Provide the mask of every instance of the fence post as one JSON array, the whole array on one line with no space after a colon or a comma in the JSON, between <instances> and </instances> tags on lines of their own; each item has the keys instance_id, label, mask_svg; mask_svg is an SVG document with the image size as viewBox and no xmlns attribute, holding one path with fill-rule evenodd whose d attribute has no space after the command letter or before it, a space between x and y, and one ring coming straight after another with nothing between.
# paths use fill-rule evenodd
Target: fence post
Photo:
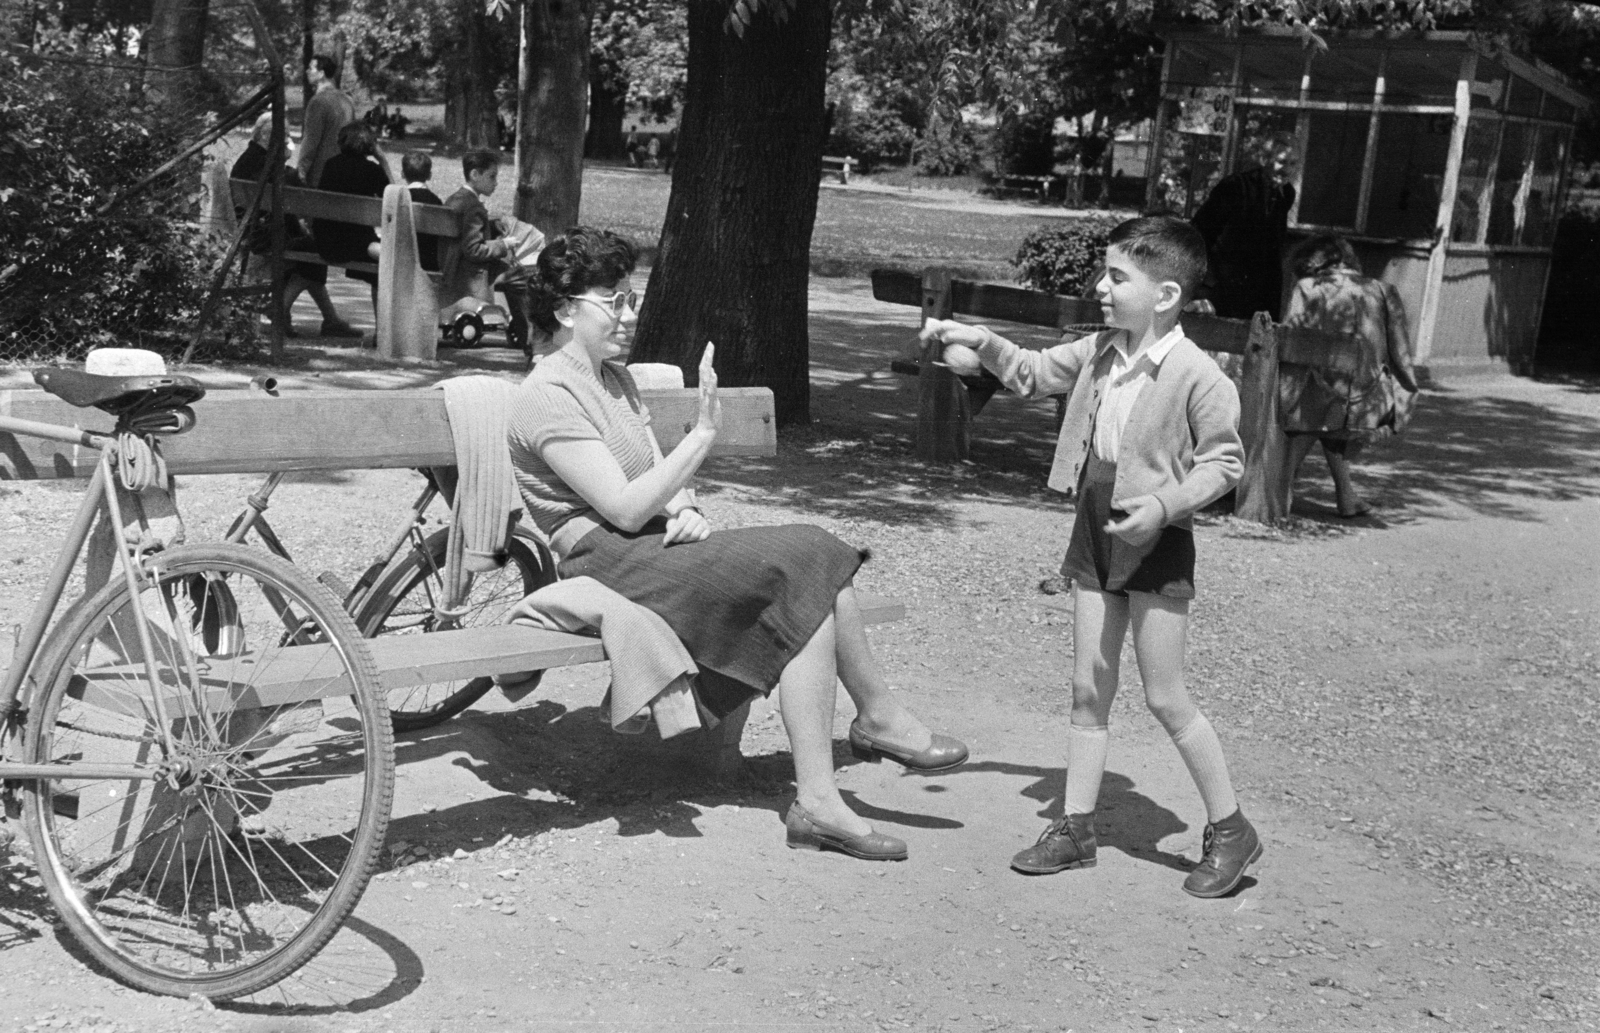
<instances>
[{"instance_id":1,"label":"fence post","mask_svg":"<svg viewBox=\"0 0 1600 1033\"><path fill-rule=\"evenodd\" d=\"M969 457L971 406L965 385L951 369L937 362L941 355L937 342L929 342L922 351L918 381L918 419L915 443L918 459L944 462L965 460ZM924 270L922 278L922 307L923 325L930 319L948 319L953 313L950 268L931 267Z\"/></svg>"},{"instance_id":2,"label":"fence post","mask_svg":"<svg viewBox=\"0 0 1600 1033\"><path fill-rule=\"evenodd\" d=\"M1235 514L1242 519L1267 524L1282 522L1288 514L1291 489L1288 440L1279 421L1277 388L1279 364L1277 327L1266 312L1257 312L1252 320L1249 340L1244 355L1240 383L1241 406L1240 430L1245 452L1243 475L1237 489Z\"/></svg>"}]
</instances>

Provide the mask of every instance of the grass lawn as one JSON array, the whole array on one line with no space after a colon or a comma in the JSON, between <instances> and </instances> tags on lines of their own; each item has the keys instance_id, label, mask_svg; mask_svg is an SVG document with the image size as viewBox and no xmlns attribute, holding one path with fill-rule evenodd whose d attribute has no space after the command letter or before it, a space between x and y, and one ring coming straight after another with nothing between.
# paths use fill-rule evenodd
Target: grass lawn
<instances>
[{"instance_id":1,"label":"grass lawn","mask_svg":"<svg viewBox=\"0 0 1600 1033\"><path fill-rule=\"evenodd\" d=\"M1042 224L1059 222L1062 216L1015 214L1013 206L994 205L945 190L921 199L906 192L887 193L824 186L820 194L812 244L813 258L859 263L884 260L918 266L932 262L994 264L1010 262L1024 236ZM658 242L671 187L670 177L660 172L592 163L586 167L580 220L628 235L641 245L653 246ZM461 183L459 161L442 156L436 159L431 187L442 197L448 197ZM492 210L510 210L516 184L508 161L491 205ZM404 147L384 141L396 164Z\"/></svg>"},{"instance_id":2,"label":"grass lawn","mask_svg":"<svg viewBox=\"0 0 1600 1033\"><path fill-rule=\"evenodd\" d=\"M848 260L873 259L900 260L921 264L934 260L995 263L1011 261L1023 237L1047 219L999 214L930 197L927 201L894 194L826 188L820 192L812 246L813 257ZM670 178L659 173L591 166L585 173L582 219L631 235L642 243L653 244L658 240L670 189Z\"/></svg>"}]
</instances>

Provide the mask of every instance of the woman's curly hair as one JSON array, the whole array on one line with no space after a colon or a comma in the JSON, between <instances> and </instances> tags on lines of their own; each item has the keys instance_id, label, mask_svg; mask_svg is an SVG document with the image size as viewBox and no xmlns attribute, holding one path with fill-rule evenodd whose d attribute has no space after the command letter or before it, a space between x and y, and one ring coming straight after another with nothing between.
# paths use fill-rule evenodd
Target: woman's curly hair
<instances>
[{"instance_id":1,"label":"woman's curly hair","mask_svg":"<svg viewBox=\"0 0 1600 1033\"><path fill-rule=\"evenodd\" d=\"M550 240L538 257L534 272L527 282L525 312L530 322L547 334L553 334L559 325L554 313L570 298L581 295L590 289L611 287L632 273L637 264L637 250L631 241L608 230L578 226Z\"/></svg>"},{"instance_id":2,"label":"woman's curly hair","mask_svg":"<svg viewBox=\"0 0 1600 1033\"><path fill-rule=\"evenodd\" d=\"M1360 272L1359 260L1353 248L1345 238L1331 234L1323 234L1309 238L1294 250L1291 259L1295 275L1299 278L1312 278L1324 275L1341 266Z\"/></svg>"}]
</instances>

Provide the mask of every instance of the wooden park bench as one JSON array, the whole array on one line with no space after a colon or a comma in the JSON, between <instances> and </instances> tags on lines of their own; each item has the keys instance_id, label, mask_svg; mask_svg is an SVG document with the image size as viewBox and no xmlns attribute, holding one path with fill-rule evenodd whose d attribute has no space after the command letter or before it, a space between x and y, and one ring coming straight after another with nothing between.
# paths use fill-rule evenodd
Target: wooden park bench
<instances>
[{"instance_id":1,"label":"wooden park bench","mask_svg":"<svg viewBox=\"0 0 1600 1033\"><path fill-rule=\"evenodd\" d=\"M1041 201L1050 201L1052 190L1057 181L1066 177L1051 175L1019 175L1003 174L995 177L1000 191L1015 191L1036 194Z\"/></svg>"},{"instance_id":2,"label":"wooden park bench","mask_svg":"<svg viewBox=\"0 0 1600 1033\"><path fill-rule=\"evenodd\" d=\"M253 391L214 391L194 405L198 422L191 432L164 439L163 451L172 474L183 475L454 466L456 457L441 390L291 392L276 398ZM370 643L382 687L388 691L443 681L547 669L607 659L598 637L507 624L413 635L379 636ZM767 388L723 388L723 422L712 456L771 456L777 454L773 399ZM91 476L99 454L57 442L0 434L0 479L59 479ZM0 415L96 430L109 430L113 419L97 410L75 408L41 390L0 391ZM698 393L695 389L642 390L653 417L654 429L664 449L672 449L697 419ZM739 765L739 743L748 710L742 707L713 730L697 734L706 751L700 762L721 772ZM300 684L290 665L282 665L283 675L254 681L261 706L300 701L324 694ZM869 624L904 618L905 605L891 599L862 595L862 611Z\"/></svg>"},{"instance_id":3,"label":"wooden park bench","mask_svg":"<svg viewBox=\"0 0 1600 1033\"><path fill-rule=\"evenodd\" d=\"M821 170L823 174L836 173L840 184L845 185L849 184L852 167L858 161L850 156L824 156L821 160Z\"/></svg>"},{"instance_id":4,"label":"wooden park bench","mask_svg":"<svg viewBox=\"0 0 1600 1033\"><path fill-rule=\"evenodd\" d=\"M1288 515L1292 491L1289 449L1279 413L1277 384L1279 363L1291 363L1354 372L1359 368L1361 344L1354 336L1275 324L1263 312L1250 321L1186 313L1181 320L1186 334L1204 350L1243 356L1239 382L1245 469L1236 493L1235 515L1262 523L1278 523ZM934 267L917 274L894 270L874 270L871 275L875 300L921 307L923 320L958 315L1060 329L1099 322L1103 317L1098 300L1056 295L1012 286L956 280L947 268ZM923 348L916 360L892 363L895 371L917 375L919 396L916 447L918 458L936 461L964 461L970 454L972 420L1003 385L989 373L968 378L957 375L940 361L937 344Z\"/></svg>"},{"instance_id":5,"label":"wooden park bench","mask_svg":"<svg viewBox=\"0 0 1600 1033\"><path fill-rule=\"evenodd\" d=\"M406 186L390 184L381 199L295 187L284 187L283 211L304 219L326 219L373 227L379 231L381 252L379 262L330 263L317 252L285 251L285 261L327 265L377 275L376 346L380 357L401 360L430 360L436 358L439 333L440 275L422 270L417 239L418 233L458 240L462 232L461 213L447 207L412 203ZM271 187L260 189L255 181L230 179L224 163L213 164L206 174L210 202L209 219L225 237L237 235L236 208L248 209L259 192L261 209L271 211Z\"/></svg>"}]
</instances>

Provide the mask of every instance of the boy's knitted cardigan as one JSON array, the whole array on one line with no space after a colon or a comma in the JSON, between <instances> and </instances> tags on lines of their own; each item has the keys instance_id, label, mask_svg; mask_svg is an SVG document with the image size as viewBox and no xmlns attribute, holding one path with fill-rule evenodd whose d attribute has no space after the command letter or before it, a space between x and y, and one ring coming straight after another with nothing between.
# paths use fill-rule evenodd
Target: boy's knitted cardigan
<instances>
[{"instance_id":1,"label":"boy's knitted cardigan","mask_svg":"<svg viewBox=\"0 0 1600 1033\"><path fill-rule=\"evenodd\" d=\"M1140 393L1121 436L1113 500L1120 501L1153 494L1165 508L1165 524L1190 527L1194 513L1235 486L1243 472L1243 449L1238 430L1240 407L1236 389L1216 363L1186 337L1166 355ZM1070 392L1048 483L1053 490L1074 493L1091 449L1094 420L1107 382L1113 341L1120 330L1107 331L1037 352L1022 348L985 329L986 340L977 350L981 361L1010 389L1025 399Z\"/></svg>"}]
</instances>

